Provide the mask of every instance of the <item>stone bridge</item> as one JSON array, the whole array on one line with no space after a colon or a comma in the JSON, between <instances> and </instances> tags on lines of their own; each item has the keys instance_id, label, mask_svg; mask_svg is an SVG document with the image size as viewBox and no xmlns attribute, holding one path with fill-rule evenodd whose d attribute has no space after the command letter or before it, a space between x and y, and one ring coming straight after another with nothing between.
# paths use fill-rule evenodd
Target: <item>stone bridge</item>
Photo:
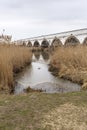
<instances>
[{"instance_id":1,"label":"stone bridge","mask_svg":"<svg viewBox=\"0 0 87 130\"><path fill-rule=\"evenodd\" d=\"M34 47L43 47L47 48L47 47L51 46L55 47L63 45L75 45L82 44L87 45L87 28L83 29L75 30L64 32L58 33L46 35L44 35L36 37L28 38L15 41L15 44L18 45L23 45L31 47L33 46Z\"/></svg>"}]
</instances>

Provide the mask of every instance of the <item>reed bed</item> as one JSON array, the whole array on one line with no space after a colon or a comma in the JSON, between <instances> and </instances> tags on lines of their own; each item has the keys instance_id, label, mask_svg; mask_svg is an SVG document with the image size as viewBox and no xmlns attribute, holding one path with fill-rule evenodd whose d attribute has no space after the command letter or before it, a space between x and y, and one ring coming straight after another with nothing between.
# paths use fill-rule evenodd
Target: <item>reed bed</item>
<instances>
[{"instance_id":1,"label":"reed bed","mask_svg":"<svg viewBox=\"0 0 87 130\"><path fill-rule=\"evenodd\" d=\"M16 73L20 71L21 71L22 67L23 69L25 65L31 63L31 60L32 54L29 49L30 48L24 47L23 47L12 45L0 45L0 90L4 90L9 91L13 88L14 84L14 73Z\"/></svg>"},{"instance_id":2,"label":"reed bed","mask_svg":"<svg viewBox=\"0 0 87 130\"><path fill-rule=\"evenodd\" d=\"M55 74L60 77L71 80L71 81L76 82L83 85L82 87L85 88L87 88L87 46L84 46L80 45L76 47L62 47L56 50L54 54L51 59L51 64L50 71L51 69L54 73Z\"/></svg>"}]
</instances>

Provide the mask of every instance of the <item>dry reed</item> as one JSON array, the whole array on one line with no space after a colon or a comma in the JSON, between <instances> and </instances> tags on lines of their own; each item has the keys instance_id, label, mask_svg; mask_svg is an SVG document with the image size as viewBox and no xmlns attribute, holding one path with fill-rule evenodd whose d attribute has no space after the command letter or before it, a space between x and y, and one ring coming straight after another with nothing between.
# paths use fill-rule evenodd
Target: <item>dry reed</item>
<instances>
[{"instance_id":1,"label":"dry reed","mask_svg":"<svg viewBox=\"0 0 87 130\"><path fill-rule=\"evenodd\" d=\"M87 80L87 46L82 46L80 45L76 47L62 47L56 50L56 51L53 56L51 60L51 63L52 67L57 69L58 70L56 74L60 77L62 77L66 79L73 80L71 81L83 84L83 87L87 87L87 82L86 84Z\"/></svg>"},{"instance_id":2,"label":"dry reed","mask_svg":"<svg viewBox=\"0 0 87 130\"><path fill-rule=\"evenodd\" d=\"M13 86L13 77L14 73L20 71L21 69L22 68L27 64L31 62L31 59L32 55L29 49L30 48L24 47L23 47L12 45L0 45L0 90L8 90L10 91Z\"/></svg>"}]
</instances>

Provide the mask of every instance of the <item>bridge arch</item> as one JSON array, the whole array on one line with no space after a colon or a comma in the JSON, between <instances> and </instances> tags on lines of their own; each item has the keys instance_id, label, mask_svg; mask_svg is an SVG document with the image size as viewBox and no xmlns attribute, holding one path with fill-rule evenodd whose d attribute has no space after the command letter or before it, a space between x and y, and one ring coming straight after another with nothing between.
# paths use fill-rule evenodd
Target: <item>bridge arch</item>
<instances>
[{"instance_id":1,"label":"bridge arch","mask_svg":"<svg viewBox=\"0 0 87 130\"><path fill-rule=\"evenodd\" d=\"M43 39L42 44L41 42L41 47L44 48L48 48L49 46L49 41L48 43L47 39Z\"/></svg>"},{"instance_id":2,"label":"bridge arch","mask_svg":"<svg viewBox=\"0 0 87 130\"><path fill-rule=\"evenodd\" d=\"M70 35L72 36L69 36L66 40L64 45L69 46L75 46L81 43L80 42L74 35Z\"/></svg>"},{"instance_id":3,"label":"bridge arch","mask_svg":"<svg viewBox=\"0 0 87 130\"><path fill-rule=\"evenodd\" d=\"M87 37L86 37L83 42L83 45L87 45Z\"/></svg>"},{"instance_id":4,"label":"bridge arch","mask_svg":"<svg viewBox=\"0 0 87 130\"><path fill-rule=\"evenodd\" d=\"M39 40L35 40L34 45L32 46L37 47L41 46L40 45L38 41Z\"/></svg>"},{"instance_id":5,"label":"bridge arch","mask_svg":"<svg viewBox=\"0 0 87 130\"><path fill-rule=\"evenodd\" d=\"M63 45L60 39L56 37L55 37L52 42L51 47L58 47Z\"/></svg>"},{"instance_id":6,"label":"bridge arch","mask_svg":"<svg viewBox=\"0 0 87 130\"><path fill-rule=\"evenodd\" d=\"M30 41L29 40L27 46L30 47L32 47L32 42Z\"/></svg>"},{"instance_id":7,"label":"bridge arch","mask_svg":"<svg viewBox=\"0 0 87 130\"><path fill-rule=\"evenodd\" d=\"M26 42L24 40L22 44L24 46L26 46Z\"/></svg>"}]
</instances>

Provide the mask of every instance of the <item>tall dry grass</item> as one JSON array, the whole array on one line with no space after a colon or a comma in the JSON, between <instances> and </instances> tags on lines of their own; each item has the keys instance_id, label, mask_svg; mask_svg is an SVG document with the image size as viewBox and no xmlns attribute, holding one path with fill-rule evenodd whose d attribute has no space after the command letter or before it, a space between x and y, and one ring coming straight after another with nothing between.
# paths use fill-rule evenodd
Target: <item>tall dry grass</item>
<instances>
[{"instance_id":1,"label":"tall dry grass","mask_svg":"<svg viewBox=\"0 0 87 130\"><path fill-rule=\"evenodd\" d=\"M14 73L20 71L21 69L22 68L27 64L31 62L31 59L32 55L29 49L30 48L24 47L23 47L12 45L0 45L0 90L11 90L9 89L13 87L13 77Z\"/></svg>"},{"instance_id":2,"label":"tall dry grass","mask_svg":"<svg viewBox=\"0 0 87 130\"><path fill-rule=\"evenodd\" d=\"M87 82L87 46L80 46L82 45L75 47L62 47L56 50L56 52L54 54L51 59L51 63L52 67L57 69L57 73L56 74L60 77L62 77L66 79L72 80L74 82L81 83L85 85L82 86L86 86L85 83Z\"/></svg>"}]
</instances>

